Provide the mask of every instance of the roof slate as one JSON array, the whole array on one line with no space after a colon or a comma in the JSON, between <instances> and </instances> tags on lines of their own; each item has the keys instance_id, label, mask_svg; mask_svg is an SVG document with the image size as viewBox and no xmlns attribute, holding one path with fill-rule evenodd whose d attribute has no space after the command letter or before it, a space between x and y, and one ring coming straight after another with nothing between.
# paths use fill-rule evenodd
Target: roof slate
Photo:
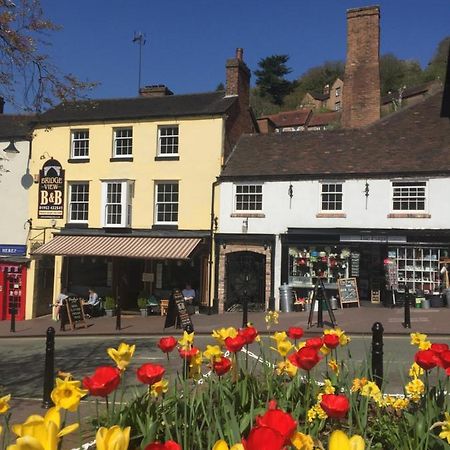
<instances>
[{"instance_id":1,"label":"roof slate","mask_svg":"<svg viewBox=\"0 0 450 450\"><path fill-rule=\"evenodd\" d=\"M261 119L269 119L273 122L276 127L281 127L296 126L305 125L312 111L311 109L305 109L301 109L292 111L280 112L281 113L261 117Z\"/></svg>"},{"instance_id":2,"label":"roof slate","mask_svg":"<svg viewBox=\"0 0 450 450\"><path fill-rule=\"evenodd\" d=\"M329 131L294 133L273 133L261 135L243 135L229 158L221 175L221 179L243 178L262 179L310 178L328 176L376 176L388 174L405 174L450 173L450 118L440 117L442 91L419 103L405 108L378 121L370 126L360 129L340 129Z\"/></svg>"},{"instance_id":3,"label":"roof slate","mask_svg":"<svg viewBox=\"0 0 450 450\"><path fill-rule=\"evenodd\" d=\"M85 122L109 120L124 120L154 118L219 115L225 113L237 99L237 97L226 97L223 91L197 94L163 96L159 97L142 97L118 99L109 99L77 101L62 103L40 115L37 121L38 124L74 122Z\"/></svg>"},{"instance_id":4,"label":"roof slate","mask_svg":"<svg viewBox=\"0 0 450 450\"><path fill-rule=\"evenodd\" d=\"M31 120L35 117L31 115L10 115L0 114L0 139L5 140L14 139L29 138L31 130Z\"/></svg>"}]
</instances>

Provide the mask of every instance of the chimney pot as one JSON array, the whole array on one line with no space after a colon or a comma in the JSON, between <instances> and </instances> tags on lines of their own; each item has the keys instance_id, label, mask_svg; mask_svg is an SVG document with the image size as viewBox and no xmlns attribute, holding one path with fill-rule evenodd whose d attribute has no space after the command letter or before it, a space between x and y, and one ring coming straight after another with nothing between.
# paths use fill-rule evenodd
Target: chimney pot
<instances>
[{"instance_id":1,"label":"chimney pot","mask_svg":"<svg viewBox=\"0 0 450 450\"><path fill-rule=\"evenodd\" d=\"M243 49L241 48L237 48L236 51L236 57L239 61L243 61Z\"/></svg>"},{"instance_id":2,"label":"chimney pot","mask_svg":"<svg viewBox=\"0 0 450 450\"><path fill-rule=\"evenodd\" d=\"M163 84L157 84L159 85L155 85L143 86L145 87L139 89L139 95L143 97L159 97L173 95L173 93L168 87Z\"/></svg>"}]
</instances>

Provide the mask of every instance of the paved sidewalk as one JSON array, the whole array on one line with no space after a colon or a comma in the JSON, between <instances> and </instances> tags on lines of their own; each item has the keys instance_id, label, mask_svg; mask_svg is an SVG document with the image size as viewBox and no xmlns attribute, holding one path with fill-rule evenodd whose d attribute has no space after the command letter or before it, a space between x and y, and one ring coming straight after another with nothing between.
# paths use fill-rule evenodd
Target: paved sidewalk
<instances>
[{"instance_id":1,"label":"paved sidewalk","mask_svg":"<svg viewBox=\"0 0 450 450\"><path fill-rule=\"evenodd\" d=\"M411 309L411 329L404 328L402 324L404 320L404 308L386 308L382 306L370 304L366 306L339 309L334 311L335 316L338 326L350 334L370 334L372 326L375 322L381 322L386 334L408 334L412 331L418 331L433 335L445 335L450 334L450 308ZM0 339L11 337L43 337L49 327L54 327L57 336L71 337L80 335L87 336L107 335L116 336L176 334L180 331L173 328L164 329L165 317L157 316L142 317L137 315L122 315L121 330L116 330L116 318L103 317L88 319L86 328L77 327L73 332L67 325L65 332L59 330L59 323L52 320L50 316L46 316L30 320L16 322L16 333L10 332L10 321L0 321ZM210 334L212 329L231 326L238 327L242 325L242 312L237 312L211 315L198 314L191 317L197 334ZM270 332L286 330L290 326L302 326L308 335L320 333L321 329L315 326L318 314L314 312L314 326L307 330L308 312L279 313L279 323L271 327ZM249 312L248 318L261 333L267 332L267 327L265 321L265 313L257 313ZM323 315L325 326L330 326L328 313L324 311Z\"/></svg>"}]
</instances>

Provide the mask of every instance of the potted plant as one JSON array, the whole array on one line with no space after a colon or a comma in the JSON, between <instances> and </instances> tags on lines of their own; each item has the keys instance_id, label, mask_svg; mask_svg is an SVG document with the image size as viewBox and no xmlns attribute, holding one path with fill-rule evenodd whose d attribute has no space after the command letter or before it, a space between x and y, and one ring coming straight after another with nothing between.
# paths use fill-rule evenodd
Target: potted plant
<instances>
[{"instance_id":1,"label":"potted plant","mask_svg":"<svg viewBox=\"0 0 450 450\"><path fill-rule=\"evenodd\" d=\"M106 296L105 299L104 306L107 317L113 317L116 307L116 301L114 297L110 296Z\"/></svg>"},{"instance_id":2,"label":"potted plant","mask_svg":"<svg viewBox=\"0 0 450 450\"><path fill-rule=\"evenodd\" d=\"M148 302L147 298L143 297L139 297L137 300L137 303L139 310L140 308L141 316L146 317L148 316Z\"/></svg>"}]
</instances>

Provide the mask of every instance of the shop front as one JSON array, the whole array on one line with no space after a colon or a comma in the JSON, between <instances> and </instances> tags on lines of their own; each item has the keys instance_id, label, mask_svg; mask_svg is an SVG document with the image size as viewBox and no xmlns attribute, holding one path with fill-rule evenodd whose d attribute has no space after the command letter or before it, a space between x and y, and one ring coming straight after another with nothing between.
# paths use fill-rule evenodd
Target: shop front
<instances>
[{"instance_id":1,"label":"shop front","mask_svg":"<svg viewBox=\"0 0 450 450\"><path fill-rule=\"evenodd\" d=\"M304 302L309 298L317 280L321 279L330 296L339 297L337 280L341 278L355 278L357 285L359 298L362 302L383 303L387 305L395 304L398 293L404 291L406 286L413 294L429 296L441 294L442 286L439 262L449 254L449 235L444 232L400 230L320 230L290 229L282 238L282 256L281 281L292 287L298 302Z\"/></svg>"}]
</instances>

